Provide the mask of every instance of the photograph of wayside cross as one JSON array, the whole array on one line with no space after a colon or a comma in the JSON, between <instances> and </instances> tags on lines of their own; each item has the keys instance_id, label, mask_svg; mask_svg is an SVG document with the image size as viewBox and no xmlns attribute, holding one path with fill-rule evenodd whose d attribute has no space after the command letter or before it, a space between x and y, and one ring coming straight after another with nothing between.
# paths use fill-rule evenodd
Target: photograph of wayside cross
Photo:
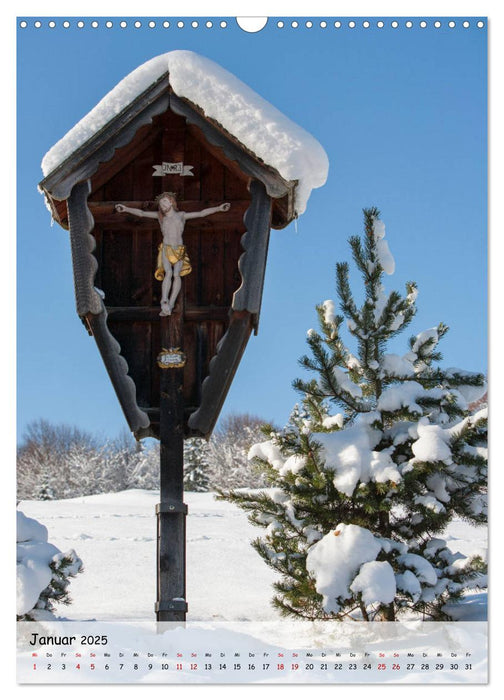
<instances>
[{"instance_id":1,"label":"photograph of wayside cross","mask_svg":"<svg viewBox=\"0 0 504 700\"><path fill-rule=\"evenodd\" d=\"M27 17L18 19L18 281L17 628L20 642L37 632L40 649L21 645L19 678L28 683L265 683L484 683L487 676L487 184L487 18L271 17L249 32L233 17ZM79 670L39 640L60 634L109 639L107 648L76 646L63 652L81 654Z\"/></svg>"},{"instance_id":2,"label":"photograph of wayside cross","mask_svg":"<svg viewBox=\"0 0 504 700\"><path fill-rule=\"evenodd\" d=\"M156 508L158 527L156 616L159 621L184 620L187 612L185 539L187 506L183 503L183 438L210 436L251 333L258 329L270 230L283 228L305 210L311 190L325 184L329 159L318 142L226 70L205 57L189 51L173 51L146 62L125 78L43 158L44 178L39 184L56 222L69 231L78 315L96 342L132 433L138 438L154 437L160 440L160 502Z\"/></svg>"}]
</instances>

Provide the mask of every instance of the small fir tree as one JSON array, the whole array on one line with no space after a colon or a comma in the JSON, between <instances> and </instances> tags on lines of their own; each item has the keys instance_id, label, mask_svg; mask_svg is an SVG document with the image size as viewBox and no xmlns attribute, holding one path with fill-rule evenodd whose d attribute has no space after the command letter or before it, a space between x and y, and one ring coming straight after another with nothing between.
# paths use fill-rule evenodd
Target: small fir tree
<instances>
[{"instance_id":1,"label":"small fir tree","mask_svg":"<svg viewBox=\"0 0 504 700\"><path fill-rule=\"evenodd\" d=\"M47 528L36 520L27 517L18 509L17 519L17 621L41 621L55 618L56 605L61 604L68 605L72 603L68 590L70 582L83 568L82 562L72 548L64 553L49 542Z\"/></svg>"},{"instance_id":2,"label":"small fir tree","mask_svg":"<svg viewBox=\"0 0 504 700\"><path fill-rule=\"evenodd\" d=\"M207 442L200 438L189 438L184 443L184 489L188 491L199 492L205 492L209 490L209 478L208 471L209 467Z\"/></svg>"},{"instance_id":3,"label":"small fir tree","mask_svg":"<svg viewBox=\"0 0 504 700\"><path fill-rule=\"evenodd\" d=\"M307 340L311 353L300 360L301 366L317 376L309 381L298 379L293 384L303 397L282 432L264 427L269 439L251 448L250 455L263 469L271 488L265 491L245 492L229 491L219 494L247 511L252 523L266 529L265 535L252 543L260 555L280 576L273 603L283 614L306 618L394 620L407 613L432 619L450 619L445 610L446 603L456 601L484 572L483 560L453 555L440 535L455 516L474 524L486 523L486 408L471 415L467 405L485 392L483 375L455 369L443 370L434 364L441 359L437 344L449 329L442 323L409 339L409 350L402 356L385 352L389 341L408 326L415 315L416 285L409 281L404 297L394 291L386 295L383 285L384 273L393 274L394 266L377 208L364 210L365 236L350 238L353 259L364 281L364 302L358 308L350 288L348 263L336 265L337 289L342 315L335 313L335 303L329 300L317 307L321 331L309 330ZM344 343L342 334L345 318L350 335L356 340L357 351L354 356Z\"/></svg>"}]
</instances>

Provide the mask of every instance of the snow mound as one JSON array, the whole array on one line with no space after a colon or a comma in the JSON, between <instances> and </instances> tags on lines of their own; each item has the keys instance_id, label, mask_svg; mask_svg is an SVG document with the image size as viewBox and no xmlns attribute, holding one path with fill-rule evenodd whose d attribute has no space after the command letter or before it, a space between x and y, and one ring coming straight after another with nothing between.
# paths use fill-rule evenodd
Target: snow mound
<instances>
[{"instance_id":1,"label":"snow mound","mask_svg":"<svg viewBox=\"0 0 504 700\"><path fill-rule=\"evenodd\" d=\"M422 591L420 582L413 572L407 569L404 573L395 574L396 585L397 589L411 596L414 602L418 600Z\"/></svg>"},{"instance_id":2,"label":"snow mound","mask_svg":"<svg viewBox=\"0 0 504 700\"><path fill-rule=\"evenodd\" d=\"M415 369L413 364L409 358L405 356L402 357L395 354L384 354L380 364L381 376L402 377L406 376L410 377L415 374Z\"/></svg>"},{"instance_id":3,"label":"snow mound","mask_svg":"<svg viewBox=\"0 0 504 700\"><path fill-rule=\"evenodd\" d=\"M17 543L24 542L34 541L47 542L48 540L48 533L47 528L36 520L26 516L21 512L17 511Z\"/></svg>"},{"instance_id":4,"label":"snow mound","mask_svg":"<svg viewBox=\"0 0 504 700\"><path fill-rule=\"evenodd\" d=\"M252 460L255 458L266 460L276 469L280 470L283 467L285 460L278 446L271 441L264 441L266 442L253 444L248 453L248 459Z\"/></svg>"},{"instance_id":5,"label":"snow mound","mask_svg":"<svg viewBox=\"0 0 504 700\"><path fill-rule=\"evenodd\" d=\"M482 399L488 390L488 386L486 382L483 382L481 386L464 385L464 384L457 385L457 389L462 395L468 404L472 404ZM446 372L448 376L459 375L457 376L472 378L476 377L480 374L478 373L452 367L447 369Z\"/></svg>"},{"instance_id":6,"label":"snow mound","mask_svg":"<svg viewBox=\"0 0 504 700\"><path fill-rule=\"evenodd\" d=\"M449 445L450 433L439 426L435 425L430 425L427 418L422 418L418 423L417 430L419 439L412 443L411 447L415 458L413 461L422 461L431 462L442 461L448 464L452 464L452 453Z\"/></svg>"},{"instance_id":7,"label":"snow mound","mask_svg":"<svg viewBox=\"0 0 504 700\"><path fill-rule=\"evenodd\" d=\"M338 613L343 601L351 597L351 593L360 594L365 605L388 604L394 600L398 590L408 594L417 601L421 594L424 600L433 600L435 585L445 587L447 579L438 580L436 571L429 561L422 556L408 552L404 544L387 539L376 538L368 529L352 524L339 524L335 530L330 532L309 548L306 561L307 569L314 578L317 592L323 596L324 610L328 613ZM393 548L398 552L397 563L406 570L396 573L389 561L380 561L376 559L380 552L390 552Z\"/></svg>"},{"instance_id":8,"label":"snow mound","mask_svg":"<svg viewBox=\"0 0 504 700\"><path fill-rule=\"evenodd\" d=\"M351 497L358 483L367 483L371 481L382 483L389 481L397 483L401 480L401 475L387 450L377 452L372 449L379 438L379 433L368 426L363 427L360 422L341 431L330 433L318 433L313 436L321 446L321 455L325 464L325 468L334 471L334 485L340 491Z\"/></svg>"},{"instance_id":9,"label":"snow mound","mask_svg":"<svg viewBox=\"0 0 504 700\"><path fill-rule=\"evenodd\" d=\"M412 413L422 414L422 408L417 402L417 398L431 398L439 401L443 396L443 390L439 388L426 389L419 383L415 381L405 381L400 384L395 384L390 386L385 389L379 398L377 405L378 411L396 411L405 408Z\"/></svg>"},{"instance_id":10,"label":"snow mound","mask_svg":"<svg viewBox=\"0 0 504 700\"><path fill-rule=\"evenodd\" d=\"M37 603L41 594L50 583L53 577L53 571L50 565L58 565L64 557L69 558L74 562L72 573L76 573L82 563L73 550L64 554L52 544L48 543L48 537L47 528L35 520L27 517L21 511L17 511L17 568L16 607L17 615L23 615L31 611Z\"/></svg>"},{"instance_id":11,"label":"snow mound","mask_svg":"<svg viewBox=\"0 0 504 700\"><path fill-rule=\"evenodd\" d=\"M391 253L387 242L385 239L385 226L384 222L378 219L374 219L373 230L376 246L376 250L378 257L378 261L385 273L389 275L393 274L395 270L395 261Z\"/></svg>"},{"instance_id":12,"label":"snow mound","mask_svg":"<svg viewBox=\"0 0 504 700\"><path fill-rule=\"evenodd\" d=\"M381 549L381 545L369 530L352 524L339 524L335 531L330 532L317 542L309 549L306 562L307 570L313 574L316 582L316 589L323 597L323 604L326 612L338 612L340 607L337 601L339 597L345 599L351 596L349 588L353 578L363 563L374 561ZM364 577L358 585L364 586Z\"/></svg>"},{"instance_id":13,"label":"snow mound","mask_svg":"<svg viewBox=\"0 0 504 700\"><path fill-rule=\"evenodd\" d=\"M422 556L411 553L406 553L398 557L398 562L404 565L408 569L412 569L419 581L432 586L436 585L437 581L437 576L435 571L431 564Z\"/></svg>"},{"instance_id":14,"label":"snow mound","mask_svg":"<svg viewBox=\"0 0 504 700\"><path fill-rule=\"evenodd\" d=\"M358 575L354 580L350 587L354 593L361 593L363 602L367 605L371 605L375 603L382 603L386 604L390 603L394 600L396 593L396 583L393 568L388 562L382 561L371 561L363 564Z\"/></svg>"},{"instance_id":15,"label":"snow mound","mask_svg":"<svg viewBox=\"0 0 504 700\"><path fill-rule=\"evenodd\" d=\"M434 327L425 330L416 335L416 338L412 347L412 352L417 353L422 346L428 343L429 347L434 347L439 341L438 327Z\"/></svg>"},{"instance_id":16,"label":"snow mound","mask_svg":"<svg viewBox=\"0 0 504 700\"><path fill-rule=\"evenodd\" d=\"M327 300L323 302L322 306L324 310L324 319L325 323L329 325L334 324L335 320L335 304L333 300Z\"/></svg>"},{"instance_id":17,"label":"snow mound","mask_svg":"<svg viewBox=\"0 0 504 700\"><path fill-rule=\"evenodd\" d=\"M42 590L46 588L51 580L52 574L49 564L54 556L58 554L59 550L47 542L47 529L35 520L27 517L21 512L17 510L17 595L16 606L18 615L23 615L34 607Z\"/></svg>"},{"instance_id":18,"label":"snow mound","mask_svg":"<svg viewBox=\"0 0 504 700\"><path fill-rule=\"evenodd\" d=\"M163 75L168 72L171 86L177 95L189 100L203 110L204 114L220 124L240 142L260 159L277 170L285 180L298 180L296 191L296 209L298 214L303 214L312 189L323 185L327 179L328 169L328 158L322 146L307 132L289 119L235 76L211 60L190 51L176 50L158 56L141 65L127 76L115 87L45 155L42 161L42 169L45 177Z\"/></svg>"}]
</instances>

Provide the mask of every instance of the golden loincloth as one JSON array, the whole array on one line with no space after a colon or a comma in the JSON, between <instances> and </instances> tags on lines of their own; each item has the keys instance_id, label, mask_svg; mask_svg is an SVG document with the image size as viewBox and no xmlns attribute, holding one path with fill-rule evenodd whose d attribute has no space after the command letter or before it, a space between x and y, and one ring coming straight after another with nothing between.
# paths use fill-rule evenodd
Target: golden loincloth
<instances>
[{"instance_id":1,"label":"golden loincloth","mask_svg":"<svg viewBox=\"0 0 504 700\"><path fill-rule=\"evenodd\" d=\"M163 248L166 257L171 264L173 265L182 260L182 267L180 272L180 276L190 275L192 268L189 257L186 252L185 246L179 246L175 247L161 243L158 249L157 266L154 275L157 280L162 281L165 276L165 272L163 264Z\"/></svg>"}]
</instances>

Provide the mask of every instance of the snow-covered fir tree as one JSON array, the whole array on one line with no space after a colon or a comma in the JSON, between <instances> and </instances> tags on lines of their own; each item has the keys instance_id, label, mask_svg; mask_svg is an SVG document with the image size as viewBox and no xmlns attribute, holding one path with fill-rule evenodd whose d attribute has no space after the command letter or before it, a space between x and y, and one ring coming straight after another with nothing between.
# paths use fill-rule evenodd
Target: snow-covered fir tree
<instances>
[{"instance_id":1,"label":"snow-covered fir tree","mask_svg":"<svg viewBox=\"0 0 504 700\"><path fill-rule=\"evenodd\" d=\"M160 481L160 445L158 441L146 448L140 443L140 447L136 453L136 459L130 473L128 488L135 488L151 490L158 490Z\"/></svg>"},{"instance_id":2,"label":"snow-covered fir tree","mask_svg":"<svg viewBox=\"0 0 504 700\"><path fill-rule=\"evenodd\" d=\"M209 490L209 471L208 448L206 441L200 438L190 438L184 441L184 488L186 491L205 492Z\"/></svg>"},{"instance_id":3,"label":"snow-covered fir tree","mask_svg":"<svg viewBox=\"0 0 504 700\"><path fill-rule=\"evenodd\" d=\"M73 549L64 553L49 542L47 528L36 520L26 516L21 511L17 511L17 620L36 621L55 619L55 604L69 605L71 601L68 590L70 579L82 571L82 562Z\"/></svg>"},{"instance_id":4,"label":"snow-covered fir tree","mask_svg":"<svg viewBox=\"0 0 504 700\"><path fill-rule=\"evenodd\" d=\"M258 488L266 485L262 471L255 468L248 459L248 453L252 445L262 438L262 426L266 421L256 416L245 413L234 413L228 415L221 420L217 429L211 437L208 443L208 456L210 481L210 489L249 488Z\"/></svg>"},{"instance_id":5,"label":"snow-covered fir tree","mask_svg":"<svg viewBox=\"0 0 504 700\"><path fill-rule=\"evenodd\" d=\"M416 311L417 286L407 282L405 295L384 291L383 274L393 274L395 266L376 207L364 211L365 236L349 239L353 258L364 282L364 301L359 308L350 289L348 263L337 264L337 290L341 315L330 299L317 307L320 329L308 331L309 354L301 359L301 365L316 377L293 382L302 397L283 431L265 428L269 439L252 447L250 455L263 469L271 489L251 492L227 491L220 495L248 511L251 522L266 530L253 544L266 563L280 575L273 603L282 614L309 618L396 620L405 615L433 619L449 619L444 606L458 600L467 588L484 582L484 564L480 558L467 559L450 551L442 537L443 529L456 516L476 525L486 523L487 431L487 408L471 413L467 406L486 392L482 374L439 367L439 342L449 329L443 323L411 337L404 356L386 352L388 343L411 323ZM345 321L356 347L351 352L343 338Z\"/></svg>"}]
</instances>

